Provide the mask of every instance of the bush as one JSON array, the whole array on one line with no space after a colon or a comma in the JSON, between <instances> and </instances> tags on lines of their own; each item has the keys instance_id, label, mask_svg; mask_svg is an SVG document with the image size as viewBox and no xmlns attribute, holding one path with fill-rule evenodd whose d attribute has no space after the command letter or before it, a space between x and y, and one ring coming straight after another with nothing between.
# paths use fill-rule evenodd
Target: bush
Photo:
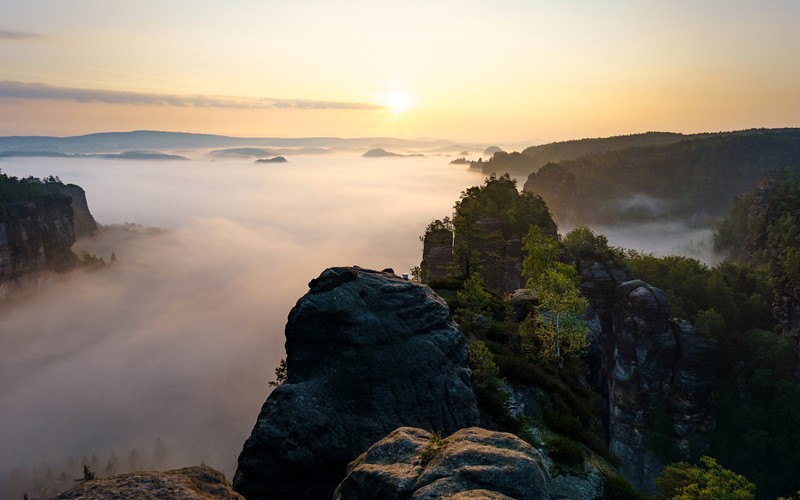
<instances>
[{"instance_id":1,"label":"bush","mask_svg":"<svg viewBox=\"0 0 800 500\"><path fill-rule=\"evenodd\" d=\"M645 500L647 497L639 492L631 485L629 481L622 476L617 474L610 474L605 477L606 481L607 494L610 500Z\"/></svg>"},{"instance_id":2,"label":"bush","mask_svg":"<svg viewBox=\"0 0 800 500\"><path fill-rule=\"evenodd\" d=\"M577 443L572 440L562 436L555 435L546 440L546 447L550 456L556 463L564 466L570 468L581 466L585 460L586 454L583 448Z\"/></svg>"}]
</instances>

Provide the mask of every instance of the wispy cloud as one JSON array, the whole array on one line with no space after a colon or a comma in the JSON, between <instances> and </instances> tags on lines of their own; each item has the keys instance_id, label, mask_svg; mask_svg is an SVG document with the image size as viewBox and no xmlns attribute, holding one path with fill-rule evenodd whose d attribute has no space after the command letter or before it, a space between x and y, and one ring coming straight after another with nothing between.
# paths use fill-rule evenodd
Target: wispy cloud
<instances>
[{"instance_id":1,"label":"wispy cloud","mask_svg":"<svg viewBox=\"0 0 800 500\"><path fill-rule=\"evenodd\" d=\"M20 31L8 30L0 29L0 40L15 40L19 41L44 39L45 36L37 33L24 31Z\"/></svg>"},{"instance_id":2,"label":"wispy cloud","mask_svg":"<svg viewBox=\"0 0 800 500\"><path fill-rule=\"evenodd\" d=\"M303 110L314 109L366 110L383 109L381 105L370 103L298 99L252 98L224 96L164 94L64 87L53 86L39 83L30 83L10 81L0 81L0 99L9 100L65 100L85 103L96 102L115 104L191 107L246 109L299 109Z\"/></svg>"}]
</instances>

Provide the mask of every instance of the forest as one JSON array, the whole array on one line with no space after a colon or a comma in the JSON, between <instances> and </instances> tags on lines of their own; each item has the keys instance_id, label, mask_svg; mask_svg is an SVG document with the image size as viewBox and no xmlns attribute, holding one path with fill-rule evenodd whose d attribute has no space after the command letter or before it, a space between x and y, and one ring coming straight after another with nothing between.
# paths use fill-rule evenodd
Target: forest
<instances>
[{"instance_id":1,"label":"forest","mask_svg":"<svg viewBox=\"0 0 800 500\"><path fill-rule=\"evenodd\" d=\"M480 404L488 421L546 449L562 474L576 473L587 461L598 466L605 478L612 498L640 498L643 491L658 498L719 498L789 498L800 490L800 385L798 381L798 299L800 238L800 177L793 170L780 170L762 178L756 189L740 195L716 230L715 246L728 257L713 267L687 256L659 256L610 246L606 238L581 225L564 235L557 235L547 207L539 196L518 192L509 175L488 177L483 185L465 190L455 205L453 216L431 222L423 238L447 245L449 232L454 255L449 268L431 267L424 257L434 255L428 243L417 275L446 299L469 339L472 369ZM714 367L710 375L712 429L685 440L681 434L682 397L671 387L672 396L654 400L641 410L649 415L643 447L665 466L651 489L634 488L620 472L625 466L609 447L609 395L603 390L603 368L598 369L597 352L604 331L596 326L603 313L587 271L591 263L660 288L669 301L673 325L688 322L699 337L714 347L714 355L704 361ZM523 242L519 269L524 289L510 292L496 276L509 270L509 248L519 236ZM715 159L730 155L743 143L715 137ZM796 135L750 138L753 159L765 141L776 140L796 144ZM681 143L688 158L695 149Z\"/></svg>"}]
</instances>

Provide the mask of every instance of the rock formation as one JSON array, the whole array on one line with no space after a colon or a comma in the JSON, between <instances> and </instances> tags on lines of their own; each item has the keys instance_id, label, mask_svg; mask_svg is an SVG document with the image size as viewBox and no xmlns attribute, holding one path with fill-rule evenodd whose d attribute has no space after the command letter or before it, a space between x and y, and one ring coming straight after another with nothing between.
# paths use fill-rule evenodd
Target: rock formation
<instances>
[{"instance_id":1,"label":"rock formation","mask_svg":"<svg viewBox=\"0 0 800 500\"><path fill-rule=\"evenodd\" d=\"M420 266L423 270L426 282L430 282L434 280L447 278L451 273L452 262L453 258L453 231L443 228L437 228L426 233L423 242L423 254L422 261Z\"/></svg>"},{"instance_id":2,"label":"rock formation","mask_svg":"<svg viewBox=\"0 0 800 500\"><path fill-rule=\"evenodd\" d=\"M299 300L290 313L286 329L287 381L272 392L263 406L252 433L239 457L239 466L233 481L235 490L248 498L329 498L345 474L347 464L394 429L408 425L448 434L479 423L479 415L468 368L466 343L460 328L453 322L446 303L426 286L402 279L389 272L379 272L353 267L329 268L309 284L310 291Z\"/></svg>"},{"instance_id":3,"label":"rock formation","mask_svg":"<svg viewBox=\"0 0 800 500\"><path fill-rule=\"evenodd\" d=\"M458 498L505 499L550 499L550 476L538 451L527 443L512 434L490 431L475 427L460 430L443 440L437 440L431 433L421 429L402 427L376 443L349 465L347 476L337 488L334 496L334 500L384 500Z\"/></svg>"},{"instance_id":4,"label":"rock formation","mask_svg":"<svg viewBox=\"0 0 800 500\"><path fill-rule=\"evenodd\" d=\"M654 479L659 475L664 465L663 455L667 450L652 449L652 437L658 433L667 438L668 446L678 451L683 458L689 458L690 445L696 449L708 448L709 433L714 424L711 408L711 399L715 352L715 341L701 337L689 323L670 319L671 307L665 294L659 289L639 280L633 280L617 285L613 316L613 337L602 338L604 361L603 372L607 386L609 450L621 458L620 471L641 491L652 491ZM659 411L667 420L666 428L655 428L653 419Z\"/></svg>"},{"instance_id":5,"label":"rock formation","mask_svg":"<svg viewBox=\"0 0 800 500\"><path fill-rule=\"evenodd\" d=\"M51 269L61 271L68 269L76 264L77 258L70 249L75 240L73 221L74 213L69 196L56 193L39 195L30 201L0 204L0 301L7 299L10 295L37 287L41 272Z\"/></svg>"},{"instance_id":6,"label":"rock formation","mask_svg":"<svg viewBox=\"0 0 800 500\"><path fill-rule=\"evenodd\" d=\"M98 225L89 210L85 192L80 186L73 184L56 184L57 188L60 193L71 197L72 201L71 204L73 211L73 223L76 238L90 235L94 233L98 230Z\"/></svg>"},{"instance_id":7,"label":"rock formation","mask_svg":"<svg viewBox=\"0 0 800 500\"><path fill-rule=\"evenodd\" d=\"M73 488L56 496L54 500L89 500L113 498L131 500L149 500L155 498L166 500L192 500L219 499L244 500L242 496L234 492L222 473L207 466L197 466L162 472L133 472L110 477L80 482Z\"/></svg>"}]
</instances>

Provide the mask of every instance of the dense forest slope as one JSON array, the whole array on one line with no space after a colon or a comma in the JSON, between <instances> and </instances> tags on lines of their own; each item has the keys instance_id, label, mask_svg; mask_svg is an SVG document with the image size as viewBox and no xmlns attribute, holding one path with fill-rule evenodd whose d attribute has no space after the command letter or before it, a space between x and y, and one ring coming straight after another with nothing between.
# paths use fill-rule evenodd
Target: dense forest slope
<instances>
[{"instance_id":1,"label":"dense forest slope","mask_svg":"<svg viewBox=\"0 0 800 500\"><path fill-rule=\"evenodd\" d=\"M668 145L636 147L588 155L577 159L539 165L538 171L531 173L523 189L542 196L560 224L602 224L653 220L676 217L700 223L718 220L730 207L735 196L753 188L761 176L768 171L780 168L800 169L800 129L754 131L747 134L714 135L683 140Z\"/></svg>"}]
</instances>

